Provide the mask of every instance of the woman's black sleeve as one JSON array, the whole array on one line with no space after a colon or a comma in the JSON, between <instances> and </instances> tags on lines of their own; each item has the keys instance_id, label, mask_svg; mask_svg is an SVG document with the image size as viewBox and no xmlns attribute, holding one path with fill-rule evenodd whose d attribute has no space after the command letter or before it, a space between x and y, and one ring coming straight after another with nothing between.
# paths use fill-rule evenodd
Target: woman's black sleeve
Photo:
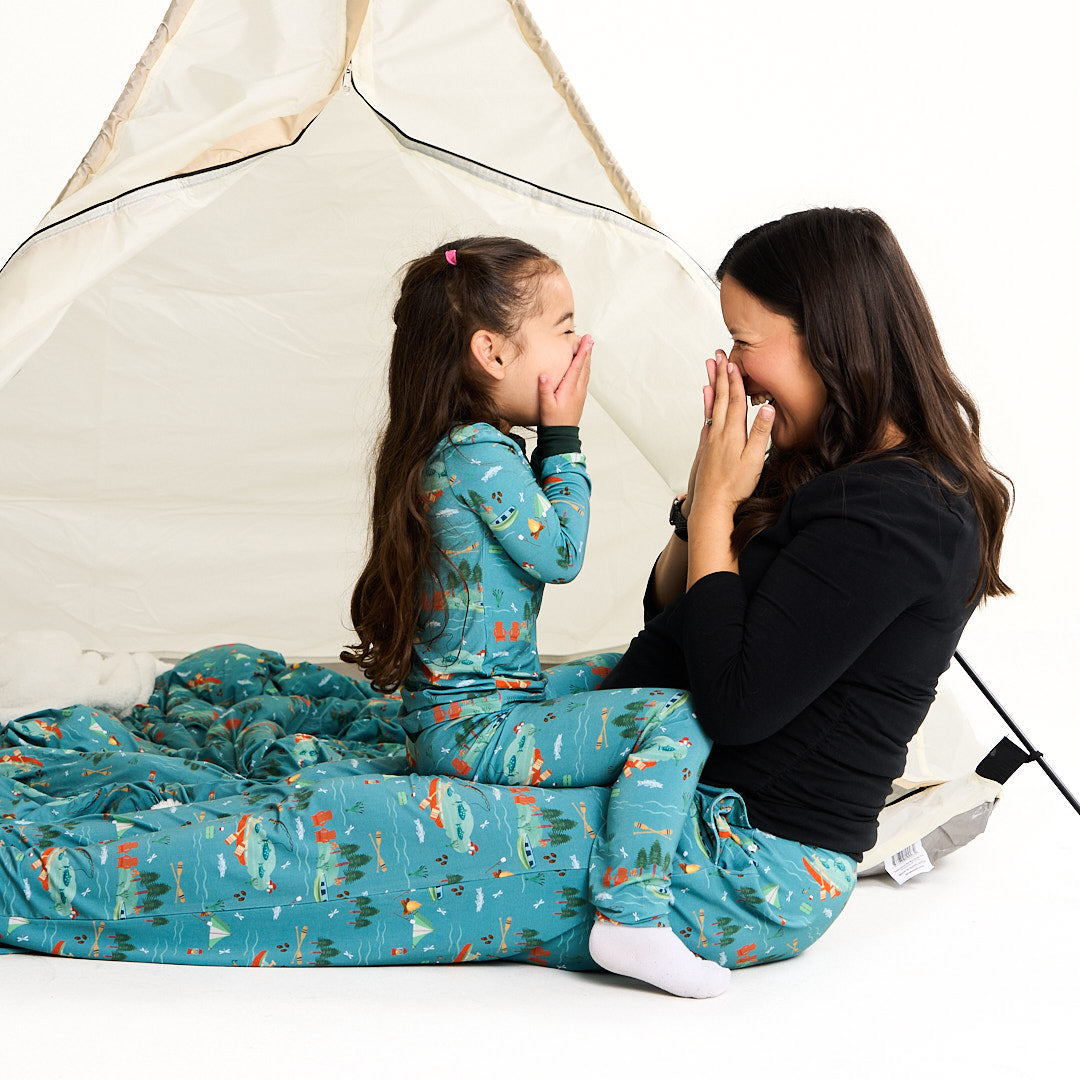
<instances>
[{"instance_id":1,"label":"woman's black sleeve","mask_svg":"<svg viewBox=\"0 0 1080 1080\"><path fill-rule=\"evenodd\" d=\"M702 579L646 626L613 672L614 685L637 685L658 680L638 678L639 674L685 678L675 685L691 689L699 719L716 744L743 745L764 739L787 724L836 681L899 614L940 587L944 574L940 504L900 487L850 473L825 475L797 492L791 507L792 538L781 548L749 599L739 574L717 572Z\"/></svg>"}]
</instances>

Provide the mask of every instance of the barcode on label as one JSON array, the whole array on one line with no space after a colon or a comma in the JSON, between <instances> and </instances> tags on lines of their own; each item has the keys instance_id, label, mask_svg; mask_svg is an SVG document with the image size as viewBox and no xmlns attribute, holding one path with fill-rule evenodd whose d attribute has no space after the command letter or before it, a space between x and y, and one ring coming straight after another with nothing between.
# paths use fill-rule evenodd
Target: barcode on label
<instances>
[{"instance_id":1,"label":"barcode on label","mask_svg":"<svg viewBox=\"0 0 1080 1080\"><path fill-rule=\"evenodd\" d=\"M885 869L898 884L902 884L914 877L934 868L921 842L917 842L908 846L886 859L884 863Z\"/></svg>"}]
</instances>

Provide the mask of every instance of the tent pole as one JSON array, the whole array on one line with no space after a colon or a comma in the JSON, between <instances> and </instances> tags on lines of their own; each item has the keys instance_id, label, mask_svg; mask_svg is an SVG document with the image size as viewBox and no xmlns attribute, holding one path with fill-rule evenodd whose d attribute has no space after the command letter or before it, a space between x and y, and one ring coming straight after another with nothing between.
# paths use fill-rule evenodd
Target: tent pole
<instances>
[{"instance_id":1,"label":"tent pole","mask_svg":"<svg viewBox=\"0 0 1080 1080\"><path fill-rule=\"evenodd\" d=\"M1045 761L1041 752L1037 751L1013 720L961 654L957 650L954 654L956 660L1027 750L1031 760L1035 760L1077 813L1080 814L1080 803L1064 785Z\"/></svg>"}]
</instances>

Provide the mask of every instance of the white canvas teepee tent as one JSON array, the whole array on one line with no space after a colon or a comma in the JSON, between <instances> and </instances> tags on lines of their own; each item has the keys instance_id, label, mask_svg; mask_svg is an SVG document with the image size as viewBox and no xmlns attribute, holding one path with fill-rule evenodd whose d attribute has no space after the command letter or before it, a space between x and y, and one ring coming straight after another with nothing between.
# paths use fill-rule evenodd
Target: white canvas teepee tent
<instances>
[{"instance_id":1,"label":"white canvas teepee tent","mask_svg":"<svg viewBox=\"0 0 1080 1080\"><path fill-rule=\"evenodd\" d=\"M479 233L520 235L558 258L575 288L578 323L598 340L583 433L595 489L587 568L573 585L547 590L539 644L550 657L619 645L639 626L641 585L668 532L664 510L683 484L696 439L701 366L722 328L717 289L708 275L652 225L520 0L175 0L105 126L51 211L0 273L0 631L66 631L87 648L178 655L219 641L248 640L294 657L333 658L348 639L346 603L365 550L370 451L380 424L397 270L409 259L455 237ZM969 776L934 794L939 805L883 831L869 866L946 820L992 801L997 786ZM907 788L966 775L981 754L956 734L957 714L937 708L937 737L914 748Z\"/></svg>"},{"instance_id":2,"label":"white canvas teepee tent","mask_svg":"<svg viewBox=\"0 0 1080 1080\"><path fill-rule=\"evenodd\" d=\"M90 647L178 653L217 639L252 639L294 655L329 657L347 640L345 608L366 540L368 453L380 423L396 273L405 261L447 239L476 233L521 235L560 259L575 287L579 324L598 340L585 437L597 495L588 567L574 586L549 591L540 643L553 656L618 644L635 630L641 581L665 531L664 511L693 451L696 379L721 324L715 286L679 248L646 226L647 216L591 125L523 5L503 0L244 2L176 0L95 143L37 232L14 254L0 276L0 462L3 629L66 629Z\"/></svg>"}]
</instances>

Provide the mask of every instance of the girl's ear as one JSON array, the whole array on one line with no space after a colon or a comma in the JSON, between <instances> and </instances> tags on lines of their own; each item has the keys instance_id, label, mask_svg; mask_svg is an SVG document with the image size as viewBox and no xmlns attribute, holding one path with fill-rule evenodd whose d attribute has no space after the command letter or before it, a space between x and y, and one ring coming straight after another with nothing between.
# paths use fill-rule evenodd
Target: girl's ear
<instances>
[{"instance_id":1,"label":"girl's ear","mask_svg":"<svg viewBox=\"0 0 1080 1080\"><path fill-rule=\"evenodd\" d=\"M505 368L500 354L506 340L490 331L481 329L473 334L470 344L470 349L472 356L488 376L496 380L502 380L505 374Z\"/></svg>"}]
</instances>

